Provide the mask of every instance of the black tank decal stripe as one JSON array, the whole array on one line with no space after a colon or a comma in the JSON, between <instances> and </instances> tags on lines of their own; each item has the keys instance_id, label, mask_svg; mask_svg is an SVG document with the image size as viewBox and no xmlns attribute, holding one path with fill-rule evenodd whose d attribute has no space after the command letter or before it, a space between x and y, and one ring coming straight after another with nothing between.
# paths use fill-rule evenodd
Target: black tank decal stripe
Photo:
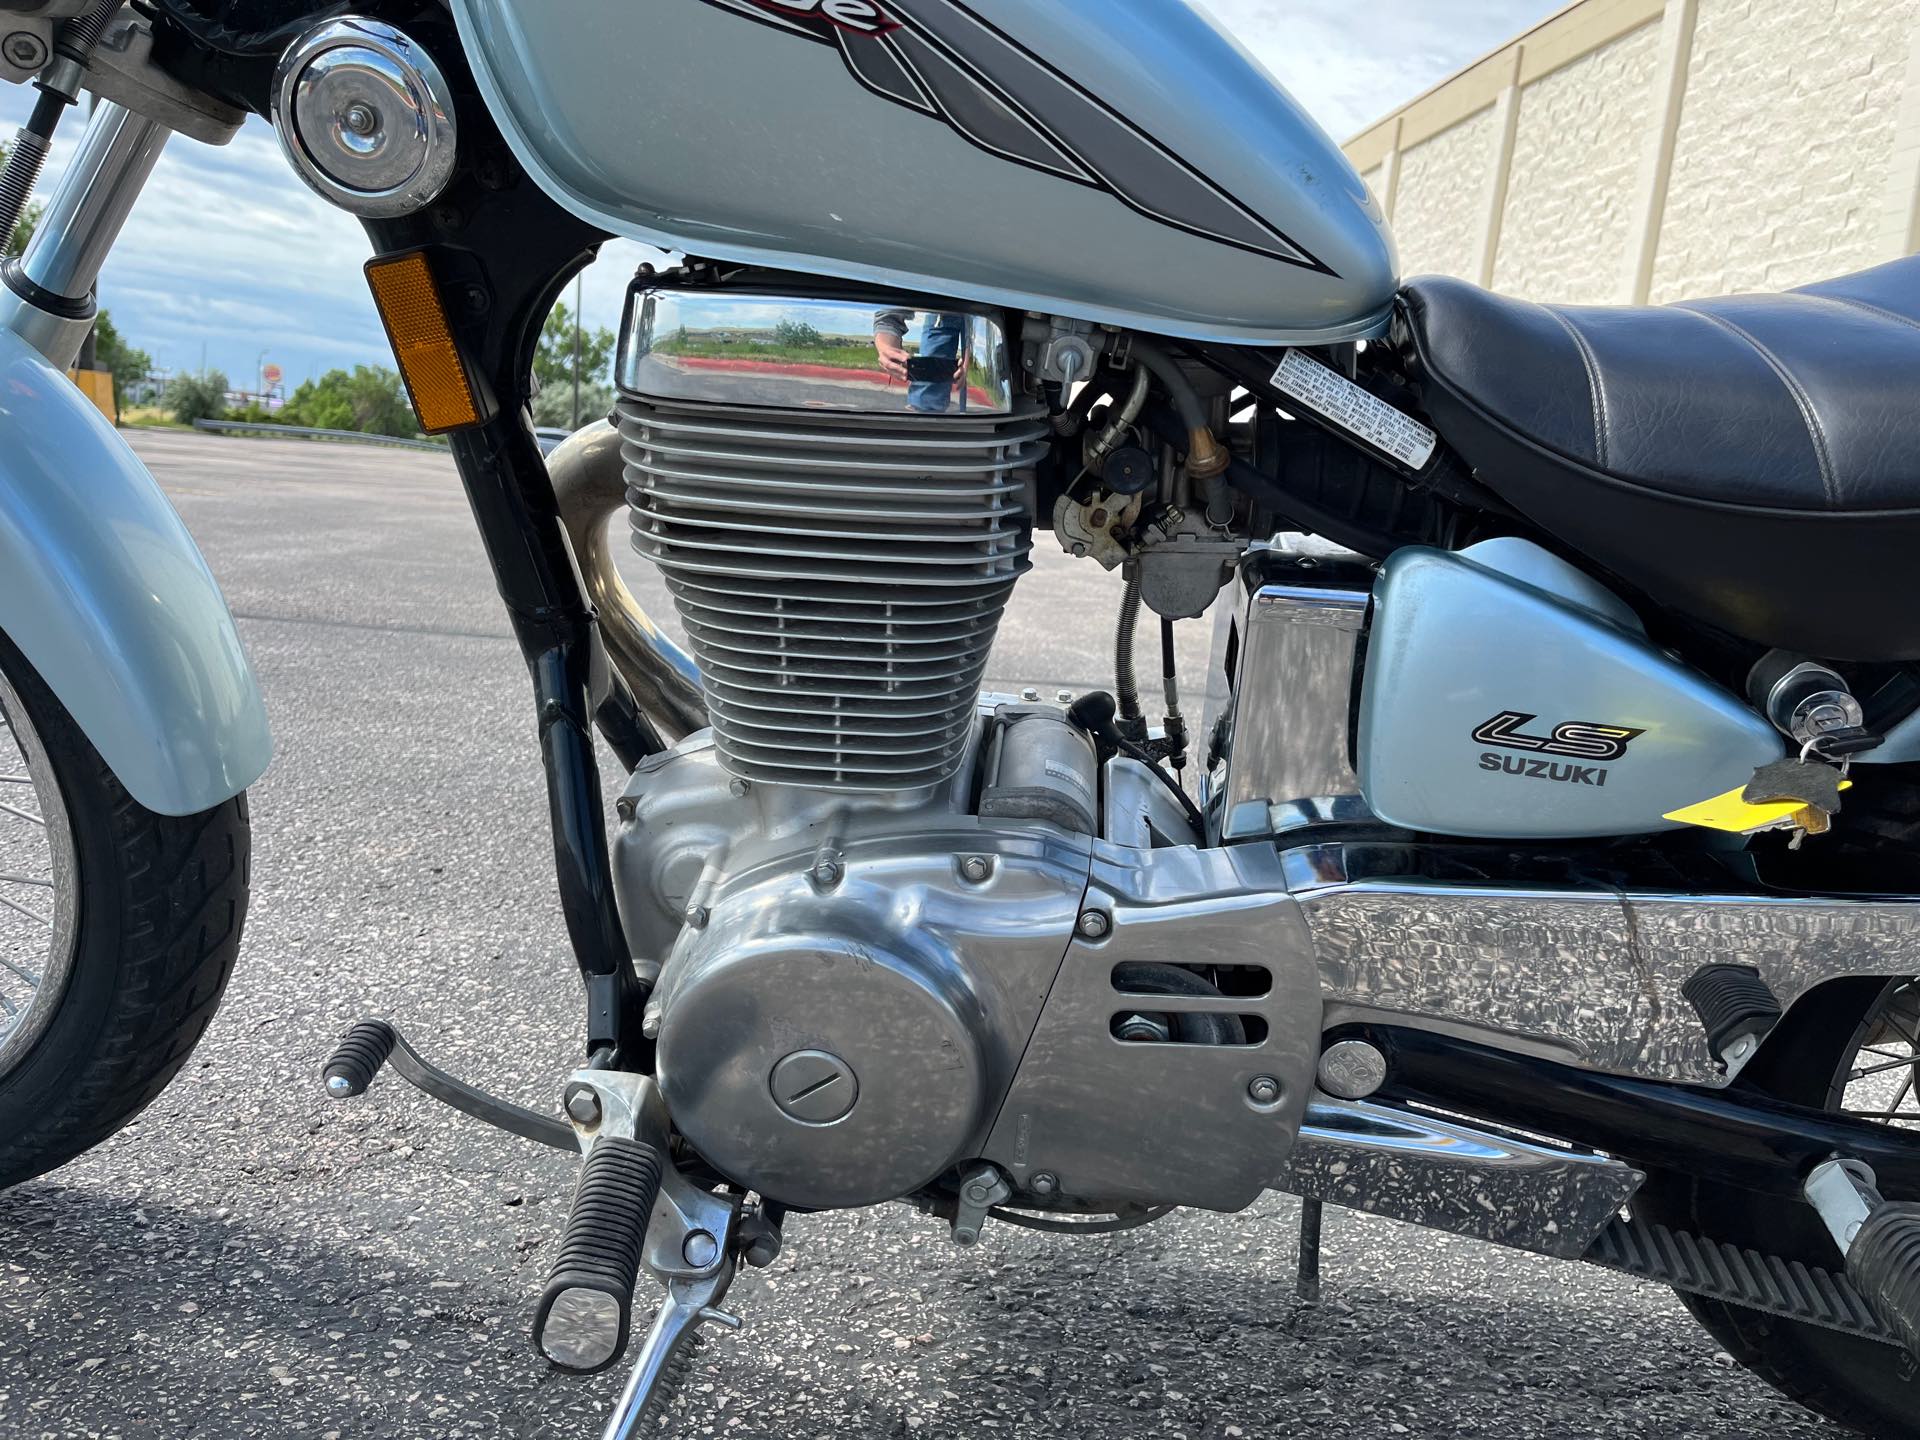
<instances>
[{"instance_id":1,"label":"black tank decal stripe","mask_svg":"<svg viewBox=\"0 0 1920 1440\"><path fill-rule=\"evenodd\" d=\"M942 121L970 143L1002 159L1101 190L1143 215L1184 232L1326 274L1336 273L1250 208L1092 94L956 0L865 0L877 23L871 34L818 16L801 16L781 0L702 0L707 4L837 49L857 82L879 97Z\"/></svg>"},{"instance_id":2,"label":"black tank decal stripe","mask_svg":"<svg viewBox=\"0 0 1920 1440\"><path fill-rule=\"evenodd\" d=\"M891 36L873 40L842 31L837 42L849 69L864 86L878 95L926 115L940 119L941 110L897 51Z\"/></svg>"},{"instance_id":3,"label":"black tank decal stripe","mask_svg":"<svg viewBox=\"0 0 1920 1440\"><path fill-rule=\"evenodd\" d=\"M1098 178L1028 121L1021 113L945 52L918 34L904 30L886 38L882 46L894 49L936 98L942 118L974 145L1002 158L1094 188L1105 189Z\"/></svg>"}]
</instances>

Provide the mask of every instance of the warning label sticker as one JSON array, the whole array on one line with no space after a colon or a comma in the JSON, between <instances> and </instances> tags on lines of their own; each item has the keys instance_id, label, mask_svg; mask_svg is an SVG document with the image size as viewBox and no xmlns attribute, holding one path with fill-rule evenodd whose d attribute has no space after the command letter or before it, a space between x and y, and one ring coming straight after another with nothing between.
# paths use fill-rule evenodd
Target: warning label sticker
<instances>
[{"instance_id":1,"label":"warning label sticker","mask_svg":"<svg viewBox=\"0 0 1920 1440\"><path fill-rule=\"evenodd\" d=\"M1315 413L1415 471L1424 467L1438 446L1438 434L1300 350L1290 350L1271 379L1276 388Z\"/></svg>"}]
</instances>

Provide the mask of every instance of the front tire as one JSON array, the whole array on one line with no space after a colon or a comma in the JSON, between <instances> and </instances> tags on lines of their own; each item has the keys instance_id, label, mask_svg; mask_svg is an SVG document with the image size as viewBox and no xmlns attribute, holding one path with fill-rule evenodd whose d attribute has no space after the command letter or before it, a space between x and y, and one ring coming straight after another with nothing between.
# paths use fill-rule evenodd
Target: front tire
<instances>
[{"instance_id":1,"label":"front tire","mask_svg":"<svg viewBox=\"0 0 1920 1440\"><path fill-rule=\"evenodd\" d=\"M251 832L244 795L192 817L170 817L147 810L129 795L16 647L0 638L0 876L0 1189L44 1173L103 1141L144 1109L179 1071L209 1024L224 993L239 948L248 895Z\"/></svg>"}]
</instances>

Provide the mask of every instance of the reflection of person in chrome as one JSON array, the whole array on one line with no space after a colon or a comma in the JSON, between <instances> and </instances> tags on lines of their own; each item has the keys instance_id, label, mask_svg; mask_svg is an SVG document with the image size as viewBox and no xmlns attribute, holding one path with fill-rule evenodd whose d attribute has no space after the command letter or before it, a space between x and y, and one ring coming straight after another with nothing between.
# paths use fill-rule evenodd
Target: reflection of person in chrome
<instances>
[{"instance_id":1,"label":"reflection of person in chrome","mask_svg":"<svg viewBox=\"0 0 1920 1440\"><path fill-rule=\"evenodd\" d=\"M961 314L928 313L923 317L918 354L909 351L906 342L908 331L917 312L908 309L878 311L874 321L874 342L882 367L890 377L908 382L908 408L929 413L948 413L957 392L961 410L966 408L964 369L968 317Z\"/></svg>"}]
</instances>

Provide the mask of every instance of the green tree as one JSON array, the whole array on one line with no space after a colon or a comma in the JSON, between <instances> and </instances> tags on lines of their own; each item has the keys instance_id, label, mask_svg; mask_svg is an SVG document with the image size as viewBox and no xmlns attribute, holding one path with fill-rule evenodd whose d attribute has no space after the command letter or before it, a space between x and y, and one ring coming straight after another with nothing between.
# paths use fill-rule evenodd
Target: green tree
<instances>
[{"instance_id":1,"label":"green tree","mask_svg":"<svg viewBox=\"0 0 1920 1440\"><path fill-rule=\"evenodd\" d=\"M535 423L572 428L574 421L575 343L574 314L565 303L557 303L546 322L534 359L534 374L540 388L534 405ZM582 328L579 337L580 422L604 417L614 404L610 376L616 338L613 332L603 327Z\"/></svg>"},{"instance_id":2,"label":"green tree","mask_svg":"<svg viewBox=\"0 0 1920 1440\"><path fill-rule=\"evenodd\" d=\"M775 342L782 347L802 349L819 348L825 343L819 331L809 323L783 319L776 324L774 332Z\"/></svg>"},{"instance_id":3,"label":"green tree","mask_svg":"<svg viewBox=\"0 0 1920 1440\"><path fill-rule=\"evenodd\" d=\"M43 207L37 201L28 205L10 235L0 238L5 243L0 248L0 256L16 256L23 252L41 216ZM0 142L0 169L7 163L10 147Z\"/></svg>"},{"instance_id":4,"label":"green tree","mask_svg":"<svg viewBox=\"0 0 1920 1440\"><path fill-rule=\"evenodd\" d=\"M350 372L338 368L301 384L274 418L282 424L411 438L419 433L417 419L406 396L399 375L387 367L359 365Z\"/></svg>"},{"instance_id":5,"label":"green tree","mask_svg":"<svg viewBox=\"0 0 1920 1440\"><path fill-rule=\"evenodd\" d=\"M164 394L164 403L178 423L189 425L200 419L222 419L226 413L226 393L229 387L226 375L216 369L194 373L182 373L169 381Z\"/></svg>"},{"instance_id":6,"label":"green tree","mask_svg":"<svg viewBox=\"0 0 1920 1440\"><path fill-rule=\"evenodd\" d=\"M95 356L98 366L112 373L116 403L124 403L128 390L145 382L152 369L152 358L145 352L131 346L121 337L108 312L102 309L95 324Z\"/></svg>"}]
</instances>

